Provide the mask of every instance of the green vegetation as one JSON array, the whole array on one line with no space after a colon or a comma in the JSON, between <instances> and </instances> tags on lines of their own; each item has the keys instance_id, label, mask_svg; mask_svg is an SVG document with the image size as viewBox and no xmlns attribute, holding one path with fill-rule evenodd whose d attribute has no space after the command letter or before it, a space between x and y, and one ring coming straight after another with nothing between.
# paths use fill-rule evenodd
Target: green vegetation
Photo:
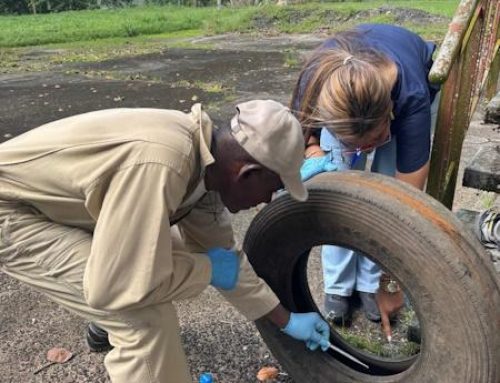
<instances>
[{"instance_id":1,"label":"green vegetation","mask_svg":"<svg viewBox=\"0 0 500 383\"><path fill-rule=\"evenodd\" d=\"M338 328L337 330L344 340L352 346L358 349L381 357L392 358L401 358L413 356L420 351L420 345L412 342L404 341L392 344L387 343L376 339L376 334L375 336L372 330L365 333L354 333L342 328Z\"/></svg>"},{"instance_id":2,"label":"green vegetation","mask_svg":"<svg viewBox=\"0 0 500 383\"><path fill-rule=\"evenodd\" d=\"M288 68L296 68L300 66L300 62L298 52L294 49L286 49L283 51L284 57L284 66Z\"/></svg>"},{"instance_id":3,"label":"green vegetation","mask_svg":"<svg viewBox=\"0 0 500 383\"><path fill-rule=\"evenodd\" d=\"M361 22L384 23L400 23L399 17L390 10L395 7L419 10L451 19L459 2L454 0L431 1L377 1L355 2L325 3L310 3L297 6L283 7L269 6L258 9L253 18L257 20L269 20L277 31L287 33L301 33L310 32L325 28L333 31L351 26ZM404 25L411 26L412 22L409 18L402 20ZM384 8L378 13L372 11L379 8Z\"/></svg>"},{"instance_id":4,"label":"green vegetation","mask_svg":"<svg viewBox=\"0 0 500 383\"><path fill-rule=\"evenodd\" d=\"M200 35L212 30L215 34L231 30L237 31L240 25L248 25L250 15L253 9L249 8L234 10L225 8L219 11L215 8L191 8L166 6L160 7L129 8L109 10L79 11L66 12L55 14L12 16L0 16L0 46L7 47L14 47L97 40L111 38L131 38L139 36L177 33L182 32L192 35L194 30Z\"/></svg>"},{"instance_id":5,"label":"green vegetation","mask_svg":"<svg viewBox=\"0 0 500 383\"><path fill-rule=\"evenodd\" d=\"M197 8L166 6L152 6L133 8L75 11L40 15L0 16L0 47L17 47L80 42L87 41L90 46L97 41L107 39L122 39L122 41L133 41L139 37L151 36L164 38L225 33L230 32L282 32L286 33L313 32L326 29L332 31L340 27L364 21L377 22L397 22L395 15L389 11L378 14L370 14L367 10L382 7L402 7L422 10L450 19L460 0L430 0L410 1L406 0L384 1L376 1L357 2L312 3L282 7L274 5L254 7L223 8L219 10L213 7ZM412 27L411 20L402 20L405 25ZM361 12L365 19L352 17ZM446 26L438 26L441 33ZM424 27L412 26L416 29Z\"/></svg>"},{"instance_id":6,"label":"green vegetation","mask_svg":"<svg viewBox=\"0 0 500 383\"><path fill-rule=\"evenodd\" d=\"M389 358L394 358L409 357L418 353L421 345L407 340L407 334L408 328L416 317L416 313L410 308L404 308L399 313L397 321L393 322L392 331L393 338L392 343L388 343L383 335L379 324L373 323L369 321L358 311L354 313L352 326L348 327L339 326L331 322L332 327L336 330L347 343L359 350L379 356Z\"/></svg>"},{"instance_id":7,"label":"green vegetation","mask_svg":"<svg viewBox=\"0 0 500 383\"><path fill-rule=\"evenodd\" d=\"M197 80L192 82L185 80L180 80L171 84L172 87L187 88L187 89L191 88L195 88L200 89L208 93L222 93L230 89L223 86L223 84L216 82L205 82Z\"/></svg>"},{"instance_id":8,"label":"green vegetation","mask_svg":"<svg viewBox=\"0 0 500 383\"><path fill-rule=\"evenodd\" d=\"M489 209L493 207L497 198L496 193L490 192L481 192L480 201L482 210L483 209Z\"/></svg>"},{"instance_id":9,"label":"green vegetation","mask_svg":"<svg viewBox=\"0 0 500 383\"><path fill-rule=\"evenodd\" d=\"M191 43L192 38L231 32L257 34L300 33L319 33L325 35L365 22L382 22L402 25L420 34L425 38L438 42L442 39L459 0L397 0L391 1L368 0L362 1L323 3L310 3L288 6L265 5L256 7L210 8L197 8L165 6L76 11L46 14L15 16L0 16L0 73L49 70L55 65L71 62L96 62L114 58L158 52L170 48L210 49L210 43ZM284 65L293 68L300 64L295 51L285 51ZM40 45L43 49L34 48ZM213 91L218 87L210 87Z\"/></svg>"}]
</instances>

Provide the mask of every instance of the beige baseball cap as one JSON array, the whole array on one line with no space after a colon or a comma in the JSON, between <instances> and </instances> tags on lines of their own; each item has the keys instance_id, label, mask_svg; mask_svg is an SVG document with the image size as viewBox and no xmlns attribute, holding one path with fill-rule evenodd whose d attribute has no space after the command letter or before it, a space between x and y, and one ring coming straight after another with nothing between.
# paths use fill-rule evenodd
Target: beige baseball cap
<instances>
[{"instance_id":1,"label":"beige baseball cap","mask_svg":"<svg viewBox=\"0 0 500 383\"><path fill-rule=\"evenodd\" d=\"M231 121L231 131L238 143L259 163L279 175L285 187L294 199L305 202L308 196L308 192L301 180L300 169L303 162L304 149L305 145L301 125L286 106L272 100L253 100L236 105L237 112Z\"/></svg>"}]
</instances>

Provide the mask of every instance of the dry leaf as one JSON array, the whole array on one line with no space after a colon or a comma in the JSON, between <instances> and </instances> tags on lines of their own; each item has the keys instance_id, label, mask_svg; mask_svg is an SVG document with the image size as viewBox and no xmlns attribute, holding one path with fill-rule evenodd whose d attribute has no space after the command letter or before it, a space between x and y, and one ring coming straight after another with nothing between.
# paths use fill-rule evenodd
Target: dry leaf
<instances>
[{"instance_id":1,"label":"dry leaf","mask_svg":"<svg viewBox=\"0 0 500 383\"><path fill-rule=\"evenodd\" d=\"M279 374L279 370L275 367L264 367L259 370L259 371L257 375L257 379L260 381L272 380L277 378Z\"/></svg>"},{"instance_id":2,"label":"dry leaf","mask_svg":"<svg viewBox=\"0 0 500 383\"><path fill-rule=\"evenodd\" d=\"M56 348L49 349L46 356L49 362L35 370L33 373L35 375L54 364L58 363L62 364L70 360L74 355L69 351L63 348Z\"/></svg>"},{"instance_id":3,"label":"dry leaf","mask_svg":"<svg viewBox=\"0 0 500 383\"><path fill-rule=\"evenodd\" d=\"M56 348L58 347L50 349L47 353L47 358L50 362L59 363L64 363L68 361L72 358L73 354L69 351L63 348Z\"/></svg>"}]
</instances>

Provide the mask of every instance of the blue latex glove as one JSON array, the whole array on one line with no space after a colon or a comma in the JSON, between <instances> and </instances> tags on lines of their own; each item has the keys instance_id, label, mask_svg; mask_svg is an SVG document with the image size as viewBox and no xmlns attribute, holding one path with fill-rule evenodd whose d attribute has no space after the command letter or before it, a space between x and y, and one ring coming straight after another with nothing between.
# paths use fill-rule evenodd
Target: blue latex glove
<instances>
[{"instance_id":1,"label":"blue latex glove","mask_svg":"<svg viewBox=\"0 0 500 383\"><path fill-rule=\"evenodd\" d=\"M238 279L240 265L239 264L239 258L235 251L221 248L212 248L207 253L212 265L212 275L210 284L218 288L226 290L230 290L234 289L237 283Z\"/></svg>"},{"instance_id":2,"label":"blue latex glove","mask_svg":"<svg viewBox=\"0 0 500 383\"><path fill-rule=\"evenodd\" d=\"M301 175L301 179L303 182L308 180L319 173L333 171L337 170L337 166L331 162L329 157L330 156L326 155L321 157L312 157L304 160L300 170Z\"/></svg>"},{"instance_id":3,"label":"blue latex glove","mask_svg":"<svg viewBox=\"0 0 500 383\"><path fill-rule=\"evenodd\" d=\"M329 347L329 343L330 327L321 317L318 313L314 312L308 313L291 313L289 323L281 330L288 335L298 340L304 341L309 349L315 351L319 346L325 352Z\"/></svg>"}]
</instances>

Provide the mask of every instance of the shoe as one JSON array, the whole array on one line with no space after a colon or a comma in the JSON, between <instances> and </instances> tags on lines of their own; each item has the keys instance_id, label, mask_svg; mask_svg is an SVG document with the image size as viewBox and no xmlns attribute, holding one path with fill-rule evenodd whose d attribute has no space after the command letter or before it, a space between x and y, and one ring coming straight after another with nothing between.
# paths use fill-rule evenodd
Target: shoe
<instances>
[{"instance_id":1,"label":"shoe","mask_svg":"<svg viewBox=\"0 0 500 383\"><path fill-rule=\"evenodd\" d=\"M421 344L421 331L419 322L415 319L413 319L409 325L407 329L407 340L414 343Z\"/></svg>"},{"instance_id":2,"label":"shoe","mask_svg":"<svg viewBox=\"0 0 500 383\"><path fill-rule=\"evenodd\" d=\"M351 320L350 303L350 297L342 296L334 294L326 294L325 297L324 306L326 313L326 319L338 325L343 326L348 326Z\"/></svg>"},{"instance_id":3,"label":"shoe","mask_svg":"<svg viewBox=\"0 0 500 383\"><path fill-rule=\"evenodd\" d=\"M380 313L375 297L375 293L371 293L363 292L359 291L358 294L361 301L362 308L365 313L367 319L374 322L379 322L381 319Z\"/></svg>"},{"instance_id":4,"label":"shoe","mask_svg":"<svg viewBox=\"0 0 500 383\"><path fill-rule=\"evenodd\" d=\"M481 213L478 218L475 227L477 236L483 245L484 247L492 249L496 248L500 248L500 212L496 212L490 209Z\"/></svg>"},{"instance_id":5,"label":"shoe","mask_svg":"<svg viewBox=\"0 0 500 383\"><path fill-rule=\"evenodd\" d=\"M109 343L108 334L106 331L99 327L94 323L90 322L87 328L86 340L89 347L92 352L101 352L110 351L114 347Z\"/></svg>"}]
</instances>

